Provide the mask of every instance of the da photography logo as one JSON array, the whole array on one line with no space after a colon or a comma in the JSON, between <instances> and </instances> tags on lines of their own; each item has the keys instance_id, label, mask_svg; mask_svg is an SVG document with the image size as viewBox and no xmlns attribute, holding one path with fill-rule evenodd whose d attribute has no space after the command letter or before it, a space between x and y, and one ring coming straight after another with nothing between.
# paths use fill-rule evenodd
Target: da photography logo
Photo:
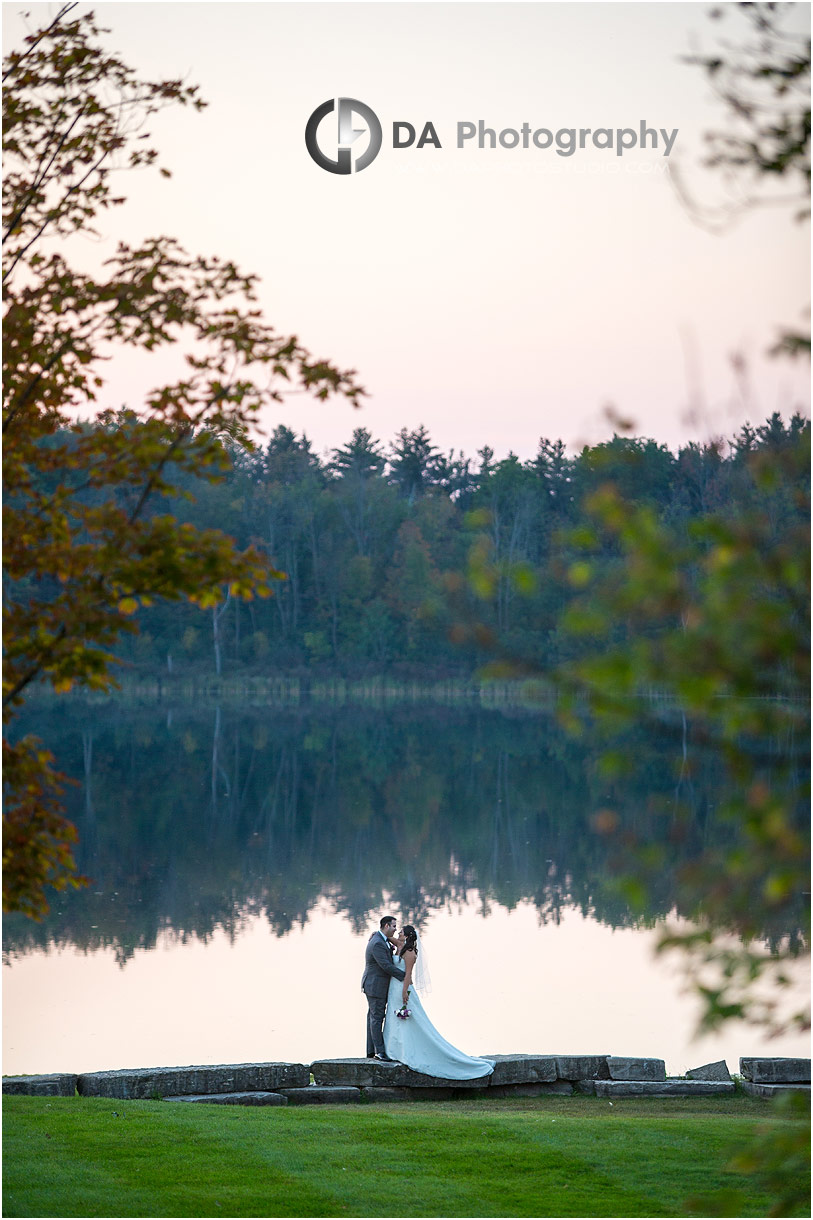
<instances>
[{"instance_id":1,"label":"da photography logo","mask_svg":"<svg viewBox=\"0 0 813 1220\"><path fill-rule=\"evenodd\" d=\"M400 120L392 121L392 150L399 150L399 158L409 159L412 151L424 157L451 145L466 157L487 157L492 150L517 150L511 157L569 158L581 155L601 173L595 154L610 154L620 159L633 150L645 156L645 161L632 163L649 165L649 154L660 150L661 157L669 158L679 133L678 129L649 126L645 117L626 127L592 127L538 126L527 121L502 129L487 125L484 119L457 122L455 132L443 130L443 142L433 121L422 120L420 124ZM333 174L348 175L362 171L374 161L382 148L382 125L377 115L368 105L354 98L341 97L325 101L313 111L305 127L305 142L309 155L318 166ZM353 147L357 139L366 134L368 142L359 144L360 154ZM324 122L336 110L336 124Z\"/></svg>"},{"instance_id":2,"label":"da photography logo","mask_svg":"<svg viewBox=\"0 0 813 1220\"><path fill-rule=\"evenodd\" d=\"M380 121L372 109L364 103L352 98L339 97L338 102L338 135L335 160L323 151L318 142L319 128L323 119L335 110L335 99L328 99L313 111L306 125L305 140L308 153L317 165L331 173L344 175L361 171L371 164L380 151L382 140L382 129ZM365 127L354 127L354 115L360 116L369 134L369 139L366 149L353 161L352 146L357 138L365 134ZM327 132L323 129L323 139L326 144Z\"/></svg>"}]
</instances>

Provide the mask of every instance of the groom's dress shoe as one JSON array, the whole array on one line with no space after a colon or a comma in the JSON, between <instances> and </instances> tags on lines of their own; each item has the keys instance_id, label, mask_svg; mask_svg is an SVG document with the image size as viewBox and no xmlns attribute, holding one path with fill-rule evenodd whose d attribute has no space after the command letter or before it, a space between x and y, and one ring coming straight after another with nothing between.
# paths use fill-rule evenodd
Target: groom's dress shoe
<instances>
[{"instance_id":1,"label":"groom's dress shoe","mask_svg":"<svg viewBox=\"0 0 813 1220\"><path fill-rule=\"evenodd\" d=\"M396 1062L392 1058L385 1054L381 1055L382 1054L377 1054L373 1057L379 1061L390 1062Z\"/></svg>"}]
</instances>

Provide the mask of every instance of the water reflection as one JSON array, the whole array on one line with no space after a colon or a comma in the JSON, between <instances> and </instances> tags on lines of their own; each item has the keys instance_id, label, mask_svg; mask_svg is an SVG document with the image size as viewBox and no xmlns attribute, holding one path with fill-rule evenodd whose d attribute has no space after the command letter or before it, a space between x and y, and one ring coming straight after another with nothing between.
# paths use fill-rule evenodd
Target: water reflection
<instances>
[{"instance_id":1,"label":"water reflection","mask_svg":"<svg viewBox=\"0 0 813 1220\"><path fill-rule=\"evenodd\" d=\"M171 935L160 935L154 949L136 951L123 969L116 965L111 948L88 952L71 947L35 950L6 970L4 997L4 1071L8 1073L103 1070L127 1067L277 1060L299 1062L364 1054L366 1006L359 984L368 929L358 936L324 899L310 911L306 926L279 938L262 917L249 919L235 942L218 930L205 943L192 937L182 946ZM698 1015L698 1001L685 994L670 962L652 957L654 931L609 928L574 911L563 912L560 923L540 927L534 905L523 901L511 913L496 905L486 918L481 914L479 895L428 916L424 939L431 962L434 990L425 1002L434 1022L454 1043L474 1053L590 1053L663 1057L671 1074L722 1058L736 1071L740 1054L808 1055L808 1042L800 1033L773 1042L735 1021L697 1044L691 1039ZM791 1002L803 1002L810 983L802 967Z\"/></svg>"},{"instance_id":2,"label":"water reflection","mask_svg":"<svg viewBox=\"0 0 813 1220\"><path fill-rule=\"evenodd\" d=\"M541 923L558 923L568 908L611 928L643 926L681 907L674 873L703 845L723 841L730 830L713 812L727 796L715 758L692 750L689 780L679 742L631 730L616 746L631 767L612 781L601 772L597 741L571 739L550 716L534 710L401 704L388 708L320 705L289 707L151 706L115 701L93 705L59 702L29 708L19 717L20 731L38 731L55 751L59 767L82 780L67 793L68 814L80 829L79 867L94 879L90 890L57 895L50 915L40 926L16 917L4 921L5 960L47 945L112 949L120 966L164 935L208 941L220 929L232 942L259 916L281 937L304 923L322 898L359 934L386 901L421 926L438 910L461 908L473 895L482 912L530 903ZM616 878L619 837L595 833L596 814L611 808L622 830L664 850L644 909L631 909Z\"/></svg>"}]
</instances>

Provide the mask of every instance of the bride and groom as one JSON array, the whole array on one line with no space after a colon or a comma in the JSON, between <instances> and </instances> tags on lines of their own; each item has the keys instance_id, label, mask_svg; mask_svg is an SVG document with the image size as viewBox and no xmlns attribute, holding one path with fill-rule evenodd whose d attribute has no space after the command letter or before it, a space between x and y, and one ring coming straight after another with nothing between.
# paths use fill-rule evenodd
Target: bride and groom
<instances>
[{"instance_id":1,"label":"bride and groom","mask_svg":"<svg viewBox=\"0 0 813 1220\"><path fill-rule=\"evenodd\" d=\"M417 991L428 989L429 979L419 938L414 928L407 924L396 936L397 922L391 915L380 919L380 930L373 933L367 945L362 987L368 1002L367 1057L389 1062L399 1062L421 1073L444 1079L476 1079L493 1073L494 1065L489 1061L465 1055L442 1037L429 1020Z\"/></svg>"}]
</instances>

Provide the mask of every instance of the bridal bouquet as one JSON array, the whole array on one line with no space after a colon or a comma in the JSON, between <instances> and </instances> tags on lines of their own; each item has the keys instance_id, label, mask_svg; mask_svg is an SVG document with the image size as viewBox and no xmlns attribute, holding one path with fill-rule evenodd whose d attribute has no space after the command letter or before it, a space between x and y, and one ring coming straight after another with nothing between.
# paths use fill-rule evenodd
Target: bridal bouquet
<instances>
[{"instance_id":1,"label":"bridal bouquet","mask_svg":"<svg viewBox=\"0 0 813 1220\"><path fill-rule=\"evenodd\" d=\"M396 1016L401 1019L404 1020L411 1016L411 1012L406 1001L396 1013ZM408 990L408 997L410 993Z\"/></svg>"}]
</instances>

